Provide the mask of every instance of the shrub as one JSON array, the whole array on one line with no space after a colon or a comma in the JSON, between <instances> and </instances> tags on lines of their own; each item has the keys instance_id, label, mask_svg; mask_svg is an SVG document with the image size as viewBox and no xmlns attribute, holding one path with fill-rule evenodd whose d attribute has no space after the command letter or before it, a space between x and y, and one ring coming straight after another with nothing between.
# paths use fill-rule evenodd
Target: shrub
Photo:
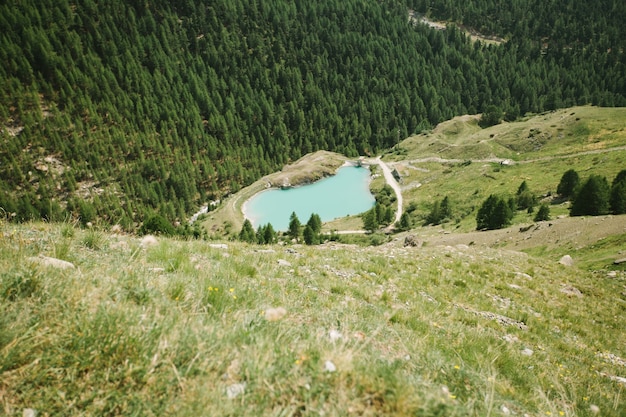
<instances>
[{"instance_id":1,"label":"shrub","mask_svg":"<svg viewBox=\"0 0 626 417\"><path fill-rule=\"evenodd\" d=\"M162 216L159 214L153 214L144 222L140 230L141 234L157 234L174 235L175 231L174 227Z\"/></svg>"},{"instance_id":2,"label":"shrub","mask_svg":"<svg viewBox=\"0 0 626 417\"><path fill-rule=\"evenodd\" d=\"M490 126L496 125L500 123L503 117L503 113L501 109L494 105L487 106L480 119L479 124L483 129Z\"/></svg>"}]
</instances>

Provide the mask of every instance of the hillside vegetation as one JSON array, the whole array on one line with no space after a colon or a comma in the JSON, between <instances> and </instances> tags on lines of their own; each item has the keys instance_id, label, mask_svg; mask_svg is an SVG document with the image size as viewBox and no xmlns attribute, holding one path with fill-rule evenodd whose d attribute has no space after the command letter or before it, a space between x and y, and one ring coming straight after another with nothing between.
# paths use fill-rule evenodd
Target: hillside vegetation
<instances>
[{"instance_id":1,"label":"hillside vegetation","mask_svg":"<svg viewBox=\"0 0 626 417\"><path fill-rule=\"evenodd\" d=\"M626 108L599 108L586 106L560 110L530 117L511 123L504 123L484 129L478 127L478 117L460 117L441 124L431 131L408 138L383 157L402 174L404 199L415 204L416 209L413 213L414 224L423 224L434 202L448 196L454 206L452 220L447 226L459 231L468 231L476 228L476 212L481 202L492 194L513 196L521 183L525 181L530 190L543 201L549 204L553 218L569 214L569 203L555 195L562 174L569 169L576 169L583 178L593 175L605 176L610 182L623 168L626 157ZM517 212L514 223L532 222L534 213Z\"/></svg>"},{"instance_id":2,"label":"hillside vegetation","mask_svg":"<svg viewBox=\"0 0 626 417\"><path fill-rule=\"evenodd\" d=\"M444 2L333 0L310 2L228 0L172 2L167 1L19 0L0 4L0 204L15 222L35 219L64 220L68 214L84 223L120 224L126 230L137 230L145 219L156 213L174 224L183 221L202 204L229 194L307 153L321 149L353 156L377 153L414 134L458 115L482 113L489 106L498 106L510 121L523 114L589 103L606 106L625 106L623 1L584 10L582 0L577 0L549 34L559 2L516 2L512 8L508 2ZM507 42L499 46L473 42L455 26L442 31L409 21L409 7L456 21L457 15L446 16L442 6L462 12L475 25L475 15L494 26L484 29L508 33ZM491 19L494 4L507 12L503 20ZM574 29L581 39L569 39Z\"/></svg>"},{"instance_id":3,"label":"hillside vegetation","mask_svg":"<svg viewBox=\"0 0 626 417\"><path fill-rule=\"evenodd\" d=\"M288 415L445 416L496 415L563 416L624 415L623 386L626 369L626 334L622 331L626 302L626 277L620 272L588 272L517 252L465 246L406 248L387 246L361 248L349 245L301 246L258 246L235 242L219 243L133 237L76 228L69 224L28 223L21 225L1 222L0 231L0 408L5 415L204 415Z\"/></svg>"},{"instance_id":4,"label":"hillside vegetation","mask_svg":"<svg viewBox=\"0 0 626 417\"><path fill-rule=\"evenodd\" d=\"M409 137L383 154L382 159L400 174L404 211L408 212L414 234L426 237L443 232L469 232L476 229L476 215L481 203L490 195L514 196L523 181L539 203L548 204L552 219L569 215L570 202L558 196L556 192L561 176L569 169L576 169L584 180L591 175L605 176L610 182L623 169L626 158L626 108L605 108L582 106L539 114L485 128L479 126L480 115L464 115L442 123L431 130ZM284 167L284 171L263 178L223 201L222 206L202 218L202 225L213 234L234 237L240 231L243 218L241 207L245 200L266 187L269 181L279 187L280 181L268 179L283 175L295 178L308 171L295 164ZM424 227L434 204L447 197L451 205L451 216L440 226ZM325 230L349 231L364 229L362 216L351 216L327 223ZM308 168L318 165L321 172L329 173L320 161L335 162L338 167L342 158L326 153L315 153L302 158ZM535 212L529 213L525 210L518 210L511 223L526 226L533 223ZM376 167L372 167L374 178L370 187L374 190L380 190L385 182Z\"/></svg>"}]
</instances>

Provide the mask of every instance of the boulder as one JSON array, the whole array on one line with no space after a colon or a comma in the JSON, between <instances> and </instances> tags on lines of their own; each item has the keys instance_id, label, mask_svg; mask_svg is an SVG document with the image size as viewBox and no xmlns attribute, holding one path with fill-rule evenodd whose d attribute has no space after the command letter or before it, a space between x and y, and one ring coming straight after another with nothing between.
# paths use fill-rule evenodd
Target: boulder
<instances>
[{"instance_id":1,"label":"boulder","mask_svg":"<svg viewBox=\"0 0 626 417\"><path fill-rule=\"evenodd\" d=\"M420 240L414 235L409 235L405 237L404 242L404 247L415 247L420 248L423 244L424 243Z\"/></svg>"}]
</instances>

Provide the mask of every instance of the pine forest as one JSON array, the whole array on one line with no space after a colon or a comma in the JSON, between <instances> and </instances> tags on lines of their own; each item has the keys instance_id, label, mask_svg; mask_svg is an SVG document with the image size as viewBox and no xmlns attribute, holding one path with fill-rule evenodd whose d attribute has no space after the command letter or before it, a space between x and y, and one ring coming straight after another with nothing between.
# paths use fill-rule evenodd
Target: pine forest
<instances>
[{"instance_id":1,"label":"pine forest","mask_svg":"<svg viewBox=\"0 0 626 417\"><path fill-rule=\"evenodd\" d=\"M231 193L309 152L325 149L350 156L373 155L407 137L457 115L482 113L490 106L499 109L508 121L524 115L577 105L626 106L626 2L615 0L582 1L532 0L322 0L318 1L254 0L125 0L11 0L0 3L0 208L17 222L33 219L64 220L69 214L85 223L99 221L133 231L155 212L173 224L184 222L201 205ZM446 30L436 30L418 21L416 15L450 23ZM496 42L475 41L467 33L480 33L500 40Z\"/></svg>"}]
</instances>

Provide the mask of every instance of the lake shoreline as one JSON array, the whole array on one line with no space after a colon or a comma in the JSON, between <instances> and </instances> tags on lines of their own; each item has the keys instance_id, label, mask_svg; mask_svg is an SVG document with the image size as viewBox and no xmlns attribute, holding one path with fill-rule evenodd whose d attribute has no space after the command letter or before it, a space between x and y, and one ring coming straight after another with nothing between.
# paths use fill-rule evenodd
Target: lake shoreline
<instances>
[{"instance_id":1,"label":"lake shoreline","mask_svg":"<svg viewBox=\"0 0 626 417\"><path fill-rule=\"evenodd\" d=\"M366 188L369 192L369 186L371 182L371 172L369 168L369 164L363 165L356 161L352 160L345 160L342 165L337 168L331 175L324 175L315 179L314 181L300 181L296 184L291 184L278 186L268 181L266 184L265 188L253 194L242 203L241 209L244 219L248 219L253 225L255 227L259 227L258 221L261 216L255 215L253 211L250 207L250 204L253 199L257 199L261 195L267 192L281 190L285 191L298 190L305 186L310 186L315 185L325 180L335 177L342 169L347 167L362 168L368 170ZM338 216L332 219L327 219L324 221L330 221L343 216ZM356 213L348 213L344 215L353 215ZM276 230L283 230L279 226ZM347 211L351 211L349 208Z\"/></svg>"}]
</instances>

